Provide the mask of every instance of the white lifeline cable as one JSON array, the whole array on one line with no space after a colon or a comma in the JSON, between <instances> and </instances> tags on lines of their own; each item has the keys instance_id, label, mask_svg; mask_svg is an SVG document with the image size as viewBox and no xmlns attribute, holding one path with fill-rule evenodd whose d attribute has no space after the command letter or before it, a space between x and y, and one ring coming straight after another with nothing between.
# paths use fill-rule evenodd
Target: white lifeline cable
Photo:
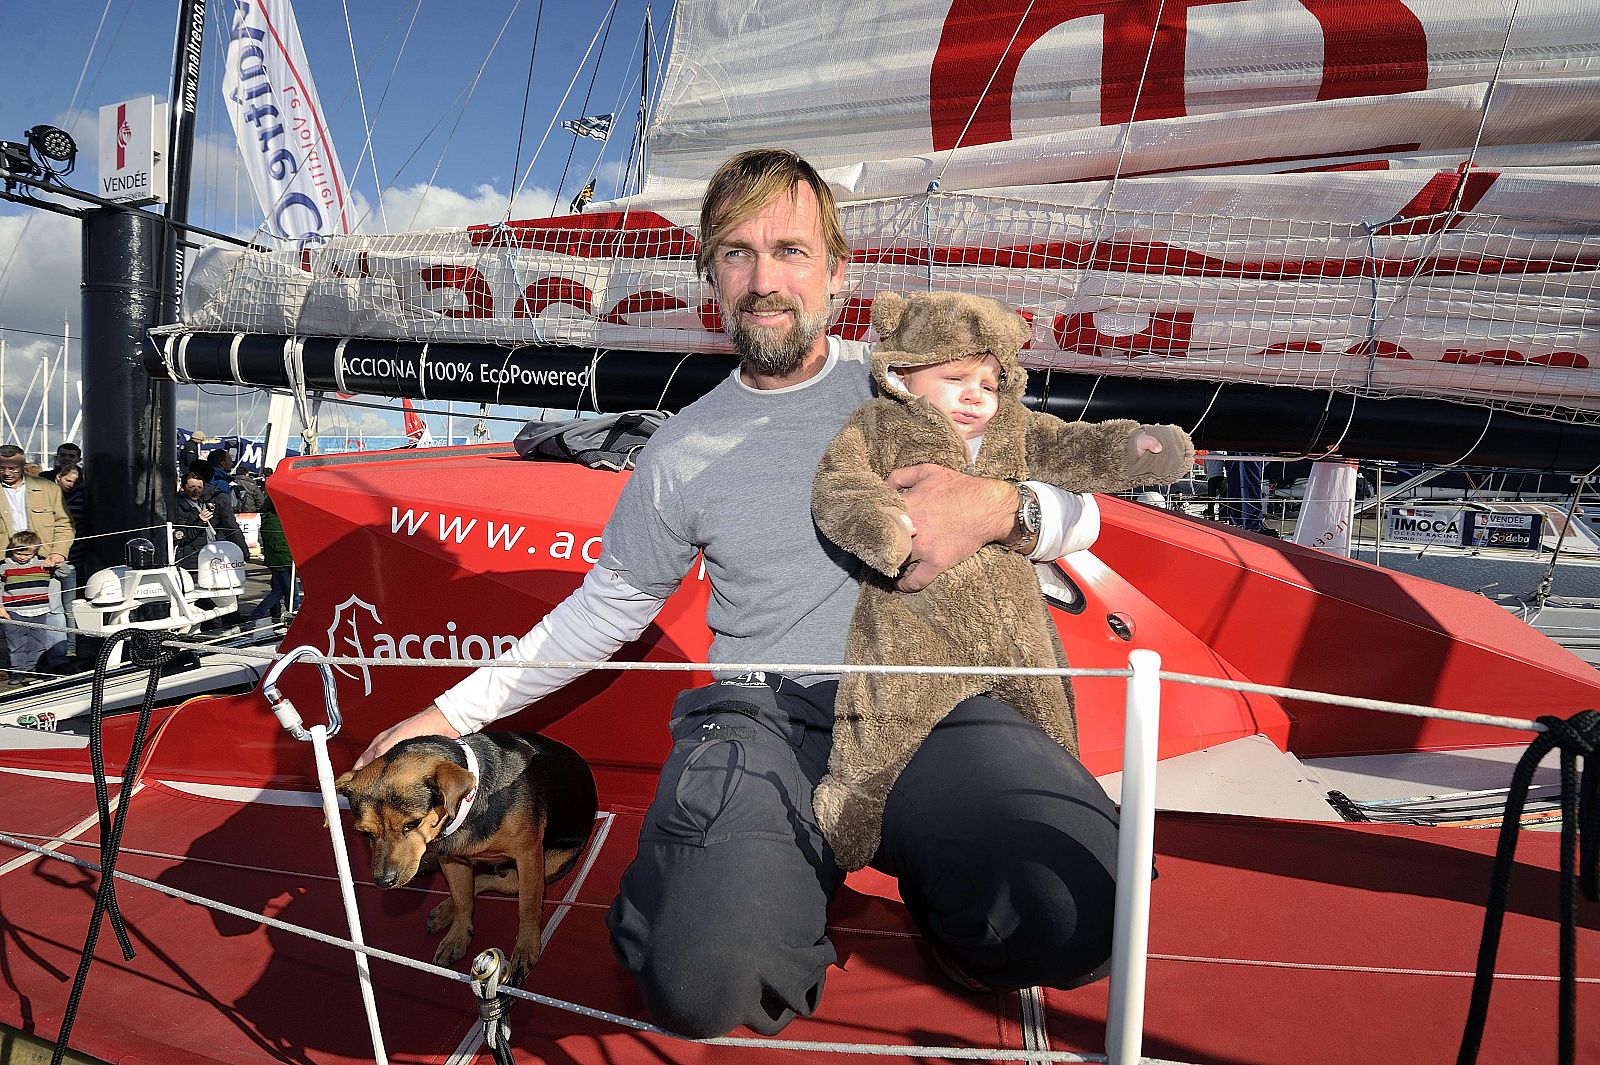
<instances>
[{"instance_id":1,"label":"white lifeline cable","mask_svg":"<svg viewBox=\"0 0 1600 1065\"><path fill-rule=\"evenodd\" d=\"M1128 668L1071 668L904 665L856 665L837 663L725 663L691 662L543 661L455 659L407 659L309 654L303 660L333 666L471 668L529 668L669 672L714 672L733 675L751 672L771 672L797 674L918 674L960 676L1015 677L1125 678L1132 676ZM1545 726L1535 720L1359 697L1335 695L1308 690L1163 671L1158 675L1165 681L1267 695L1416 717L1455 721L1530 732L1545 732ZM205 642L167 638L167 644L221 656L253 660L276 660L277 652L238 648L219 648ZM69 631L61 627L35 624L31 627Z\"/></svg>"},{"instance_id":2,"label":"white lifeline cable","mask_svg":"<svg viewBox=\"0 0 1600 1065\"><path fill-rule=\"evenodd\" d=\"M1106 1062L1106 1055L1080 1054L1064 1051L1020 1051L1015 1048L944 1047L838 1043L745 1037L722 1037L694 1040L636 1019L517 988L502 986L500 993L645 1033L684 1041L714 1045L851 1054L1014 1062L1024 1057L1065 1063ZM117 869L112 872L116 878L169 896L311 940L396 964L460 983L471 983L470 975L293 924L165 885ZM0 831L0 843L73 864L81 869L98 872L98 864L55 852ZM1183 1063L1147 1058L1150 1065L1187 1065Z\"/></svg>"}]
</instances>

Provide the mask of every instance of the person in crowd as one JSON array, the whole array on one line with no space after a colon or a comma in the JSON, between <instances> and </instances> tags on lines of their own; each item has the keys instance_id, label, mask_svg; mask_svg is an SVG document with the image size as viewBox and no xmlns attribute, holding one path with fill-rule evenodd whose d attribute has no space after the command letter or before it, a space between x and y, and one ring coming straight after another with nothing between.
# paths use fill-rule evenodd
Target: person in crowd
<instances>
[{"instance_id":1,"label":"person in crowd","mask_svg":"<svg viewBox=\"0 0 1600 1065\"><path fill-rule=\"evenodd\" d=\"M241 552L241 562L249 557L247 542L233 509L231 492L217 488L210 479L212 467L208 461L194 463L184 474L171 514L174 530L175 564L183 566L199 577L199 554L206 544L215 540L224 540L235 544ZM200 628L202 632L216 631L236 622L238 613L234 612L203 623ZM209 599L199 599L196 604L203 607L212 606Z\"/></svg>"},{"instance_id":2,"label":"person in crowd","mask_svg":"<svg viewBox=\"0 0 1600 1065\"><path fill-rule=\"evenodd\" d=\"M63 502L73 523L75 535L66 562L55 569L53 592L70 630L67 639L67 655L77 655L76 622L70 606L76 594L87 550L88 523L87 502L82 466L73 461L66 449L77 451L76 445L67 444L57 449L57 466L46 473L61 491Z\"/></svg>"},{"instance_id":3,"label":"person in crowd","mask_svg":"<svg viewBox=\"0 0 1600 1065\"><path fill-rule=\"evenodd\" d=\"M182 439L178 456L179 470L185 470L197 462L203 461L206 450L203 446L207 438L203 431L195 430Z\"/></svg>"},{"instance_id":4,"label":"person in crowd","mask_svg":"<svg viewBox=\"0 0 1600 1065\"><path fill-rule=\"evenodd\" d=\"M1206 478L1206 496L1208 503L1207 515L1210 521L1223 522L1227 515L1227 505L1225 501L1227 490L1227 469L1226 452L1214 450L1206 453L1202 461L1203 470Z\"/></svg>"},{"instance_id":5,"label":"person in crowd","mask_svg":"<svg viewBox=\"0 0 1600 1065\"><path fill-rule=\"evenodd\" d=\"M53 604L50 586L52 569L41 556L42 539L32 531L24 530L12 534L7 538L5 559L0 564L0 622L4 622L12 683L27 683L27 676L58 671L65 663L65 620Z\"/></svg>"},{"instance_id":6,"label":"person in crowd","mask_svg":"<svg viewBox=\"0 0 1600 1065\"><path fill-rule=\"evenodd\" d=\"M234 488L233 470L235 463L231 454L226 448L216 448L207 453L206 460L212 468L211 485L221 491L229 494L231 501Z\"/></svg>"},{"instance_id":7,"label":"person in crowd","mask_svg":"<svg viewBox=\"0 0 1600 1065\"><path fill-rule=\"evenodd\" d=\"M1238 460L1228 463L1228 493L1230 511L1237 517L1233 522L1248 531L1276 537L1278 533L1266 524L1266 484L1264 480L1265 461L1255 460Z\"/></svg>"},{"instance_id":8,"label":"person in crowd","mask_svg":"<svg viewBox=\"0 0 1600 1065\"><path fill-rule=\"evenodd\" d=\"M236 466L233 475L233 490L236 513L241 514L263 513L267 503L267 494L265 490L263 477L255 472L241 469Z\"/></svg>"},{"instance_id":9,"label":"person in crowd","mask_svg":"<svg viewBox=\"0 0 1600 1065\"><path fill-rule=\"evenodd\" d=\"M8 538L16 532L29 531L40 537L43 564L53 571L66 562L75 540L75 530L60 489L53 480L25 473L26 461L24 451L15 444L0 445L0 486L3 504L0 508L0 538Z\"/></svg>"},{"instance_id":10,"label":"person in crowd","mask_svg":"<svg viewBox=\"0 0 1600 1065\"><path fill-rule=\"evenodd\" d=\"M713 663L840 663L859 588L857 562L819 536L810 513L812 479L824 448L871 392L867 345L827 335L831 304L843 291L849 250L830 188L807 162L786 149L757 149L737 155L717 170L702 201L697 266L710 285L740 362L729 377L658 429L644 449L604 531L601 557L579 588L506 652L517 660L603 660L640 635L701 557L712 589L707 612ZM837 675L796 670L733 675L680 695L672 713L674 741L630 864L606 918L614 951L658 1023L684 1035L710 1037L743 1025L768 1034L817 1009L834 952L826 912L843 876L816 822L811 794L827 768ZM887 805L874 867L895 878L936 964L965 988L986 991L1075 986L1100 977L1110 955L1117 825L1115 810L1095 779L1042 730L993 698L963 700L933 731L899 777ZM1019 486L926 464L892 472L917 534L898 587L913 592L991 542L1038 559L1057 559L1072 536L1060 490L1028 481L1043 504L1037 538L1019 527ZM406 737L476 731L561 687L582 671L485 667L375 738L357 762L362 766Z\"/></svg>"},{"instance_id":11,"label":"person in crowd","mask_svg":"<svg viewBox=\"0 0 1600 1065\"><path fill-rule=\"evenodd\" d=\"M247 622L258 621L270 615L274 621L279 619L291 601L293 573L293 560L276 506L269 492L262 491L260 542L264 561L270 572L270 583L268 592L247 618ZM269 479L273 468L267 467L264 472Z\"/></svg>"},{"instance_id":12,"label":"person in crowd","mask_svg":"<svg viewBox=\"0 0 1600 1065\"><path fill-rule=\"evenodd\" d=\"M61 471L70 466L81 466L83 461L81 447L75 443L69 442L64 442L56 448L53 466L43 471L40 475L53 480L57 478Z\"/></svg>"},{"instance_id":13,"label":"person in crowd","mask_svg":"<svg viewBox=\"0 0 1600 1065\"><path fill-rule=\"evenodd\" d=\"M196 571L199 551L213 539L231 541L248 557L247 543L233 510L231 493L217 488L211 481L211 465L203 461L194 464L186 471L173 507L172 517L176 550L175 564Z\"/></svg>"}]
</instances>

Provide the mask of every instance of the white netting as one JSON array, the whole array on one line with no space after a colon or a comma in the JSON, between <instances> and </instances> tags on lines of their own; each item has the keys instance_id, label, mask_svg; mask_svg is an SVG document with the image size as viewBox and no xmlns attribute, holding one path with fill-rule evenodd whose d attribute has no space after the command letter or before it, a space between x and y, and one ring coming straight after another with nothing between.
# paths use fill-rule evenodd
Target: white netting
<instances>
[{"instance_id":1,"label":"white netting","mask_svg":"<svg viewBox=\"0 0 1600 1065\"><path fill-rule=\"evenodd\" d=\"M955 289L989 294L1016 306L1034 324L1028 365L1099 374L1194 378L1334 389L1366 395L1444 397L1570 420L1600 420L1600 316L1595 299L1600 270L1600 185L1554 168L1526 168L1514 174L1411 171L1152 180L915 197L845 206L844 219L855 253L833 331L869 341L870 302L881 290ZM727 350L708 287L694 274L695 232L655 214L582 215L464 230L335 239L319 249L278 254L213 252L192 273L189 292L205 294L187 317L186 329L686 352Z\"/></svg>"}]
</instances>

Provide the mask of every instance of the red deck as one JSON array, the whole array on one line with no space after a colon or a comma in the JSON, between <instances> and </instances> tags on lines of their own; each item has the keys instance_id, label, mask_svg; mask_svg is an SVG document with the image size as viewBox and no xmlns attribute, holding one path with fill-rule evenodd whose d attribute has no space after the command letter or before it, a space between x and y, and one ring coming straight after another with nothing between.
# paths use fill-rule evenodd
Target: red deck
<instances>
[{"instance_id":1,"label":"red deck","mask_svg":"<svg viewBox=\"0 0 1600 1065\"><path fill-rule=\"evenodd\" d=\"M1204 1062L1450 1062L1465 1014L1494 838L1483 832L1169 816L1158 824L1146 1054ZM1533 716L1600 704L1600 675L1481 599L1295 547L1233 535L1163 512L1106 499L1098 556L1071 563L1085 609L1055 616L1073 665L1123 667L1132 647L1156 648L1167 670ZM294 462L272 483L309 593L287 642L350 655L481 657L526 628L578 583L622 477L460 449L431 455ZM127 885L118 890L139 957L127 963L104 932L73 1042L76 1049L116 1062L334 1062L371 1060L350 956L336 949ZM121 869L252 911L340 935L343 919L319 809L194 796L190 784L305 789L312 778L309 748L283 734L257 695L203 699L157 714L141 789L134 795ZM601 917L635 845L640 813L666 749L670 697L698 674L596 673L504 724L544 730L579 749L594 765L609 826L596 860L564 910L560 884L546 916L554 931L531 989L603 1010L640 1018L643 1009L609 951ZM832 972L820 1015L786 1030L786 1039L1024 1048L1022 997L964 995L937 975L897 901L855 876L832 914L843 969ZM1520 743L1516 734L1169 685L1163 711L1161 752L1168 757L1259 732L1302 754ZM56 1033L92 905L93 875L0 846L0 976L13 993L0 998L0 1020L50 1038ZM1523 839L1499 970L1522 977L1498 983L1482 1061L1545 1063L1555 1058L1556 838L1540 833ZM719 1048L650 1037L576 1015L522 1003L512 1015L518 1057L577 1065L801 1059L798 1051ZM76 829L67 852L97 858L87 751L66 749L0 756L0 830L42 841ZM393 1061L448 1061L477 1016L466 986L374 961L378 1000ZM337 684L347 727L332 746L335 767L345 768L373 734L426 703L460 672L382 665L343 668ZM432 957L422 919L442 889L438 882L392 892L357 888L369 943L410 957ZM704 584L692 577L626 659L691 662L705 658ZM1077 682L1085 763L1101 774L1120 764L1121 680ZM1103 984L1044 997L1050 1046L1101 1052L1107 988ZM1579 1018L1600 1016L1600 910L1586 904L1581 912ZM486 902L475 946L510 945L514 903ZM284 686L310 720L320 720L321 689L312 667L295 665ZM108 769L119 775L132 720L107 725ZM1580 1059L1600 1063L1600 1024L1581 1031ZM1132 641L1117 638L1105 621L1115 611L1132 623ZM365 844L351 840L360 879L365 880Z\"/></svg>"},{"instance_id":2,"label":"red deck","mask_svg":"<svg viewBox=\"0 0 1600 1065\"><path fill-rule=\"evenodd\" d=\"M1465 1011L1494 838L1490 833L1168 816L1158 824L1146 1054L1171 1059L1212 1062L1449 1062ZM352 1062L372 1059L348 953L126 884L118 892L138 956L125 963L106 928L75 1032L74 1049L114 1062ZM121 869L161 883L327 933L343 935L343 918L320 810L198 798L150 781L133 799ZM964 994L939 979L897 902L847 888L835 906L831 926L841 957L817 1017L791 1025L786 1039L947 1046L1022 1047L1020 997ZM49 1037L56 1033L92 904L94 876L47 858L10 867L18 852L0 846L0 915L8 939L0 1020ZM1556 839L1544 833L1523 838L1499 971L1528 978L1498 982L1482 1061L1542 1063L1554 1060ZM566 906L570 880L553 893L545 918L557 924L529 989L602 1010L643 1018L641 1005L607 947L602 918L637 836L639 811L613 808L596 860ZM643 1034L524 1002L511 1015L518 1060L629 1063L799 1061L800 1051L706 1047ZM476 1017L467 987L376 960L377 1000L392 1061L442 1062L456 1050ZM429 958L434 945L421 926L442 882L384 893L365 883L362 848L357 844L358 895L369 943L404 955ZM5 832L39 836L56 833L94 811L89 783L6 775ZM1052 1048L1102 1052L1106 984L1044 997ZM1582 913L1579 1018L1600 1017L1600 910ZM490 899L479 913L477 947L510 944L515 916L512 900ZM1600 1060L1600 1026L1581 1021L1580 1060ZM95 861L93 828L67 851Z\"/></svg>"}]
</instances>

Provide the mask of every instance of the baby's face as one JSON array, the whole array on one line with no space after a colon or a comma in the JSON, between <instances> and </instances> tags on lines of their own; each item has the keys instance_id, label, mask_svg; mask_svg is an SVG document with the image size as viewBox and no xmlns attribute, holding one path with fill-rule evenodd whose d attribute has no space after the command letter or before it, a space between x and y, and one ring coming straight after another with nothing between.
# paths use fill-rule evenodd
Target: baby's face
<instances>
[{"instance_id":1,"label":"baby's face","mask_svg":"<svg viewBox=\"0 0 1600 1065\"><path fill-rule=\"evenodd\" d=\"M900 372L907 389L911 394L925 398L949 420L963 440L969 441L982 436L988 423L996 411L1000 372L999 364L992 354L915 368L904 368Z\"/></svg>"}]
</instances>

